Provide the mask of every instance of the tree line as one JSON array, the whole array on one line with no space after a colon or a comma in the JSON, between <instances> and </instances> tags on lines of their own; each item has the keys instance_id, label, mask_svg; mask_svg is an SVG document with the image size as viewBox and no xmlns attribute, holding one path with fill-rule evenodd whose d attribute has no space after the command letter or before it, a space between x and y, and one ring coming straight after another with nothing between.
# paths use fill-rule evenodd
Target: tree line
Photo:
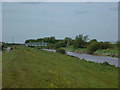
<instances>
[{"instance_id":1,"label":"tree line","mask_svg":"<svg viewBox=\"0 0 120 90\"><path fill-rule=\"evenodd\" d=\"M71 37L66 37L63 39L57 39L54 37L49 37L34 39L30 39L25 41L25 43L36 42L43 42L48 43L48 45L42 48L55 49L57 49L61 47L65 47L71 45L74 47L72 48L86 48L88 53L90 53L90 54L94 52L99 49L106 49L111 48L114 46L109 42L99 42L95 39L93 39L89 40L88 35L85 35L81 34L77 36L76 35L75 39L69 38ZM114 45L119 45L119 43L118 41L117 44Z\"/></svg>"}]
</instances>

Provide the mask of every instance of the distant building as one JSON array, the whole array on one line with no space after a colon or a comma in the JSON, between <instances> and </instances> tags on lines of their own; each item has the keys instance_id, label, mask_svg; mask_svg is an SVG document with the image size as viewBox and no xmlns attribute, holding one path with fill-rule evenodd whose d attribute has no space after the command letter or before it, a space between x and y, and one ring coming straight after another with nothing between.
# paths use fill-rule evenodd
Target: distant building
<instances>
[{"instance_id":1,"label":"distant building","mask_svg":"<svg viewBox=\"0 0 120 90\"><path fill-rule=\"evenodd\" d=\"M25 46L47 46L48 44L49 43L41 42L28 42L30 43L25 43Z\"/></svg>"}]
</instances>

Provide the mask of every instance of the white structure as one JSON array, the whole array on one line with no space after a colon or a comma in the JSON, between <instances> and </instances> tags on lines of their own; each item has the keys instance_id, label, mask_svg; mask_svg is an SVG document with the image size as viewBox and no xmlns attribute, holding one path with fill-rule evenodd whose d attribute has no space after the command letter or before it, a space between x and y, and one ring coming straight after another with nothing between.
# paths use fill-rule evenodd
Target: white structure
<instances>
[{"instance_id":1,"label":"white structure","mask_svg":"<svg viewBox=\"0 0 120 90\"><path fill-rule=\"evenodd\" d=\"M11 49L11 47L7 47L6 50L8 53Z\"/></svg>"},{"instance_id":2,"label":"white structure","mask_svg":"<svg viewBox=\"0 0 120 90\"><path fill-rule=\"evenodd\" d=\"M25 46L47 46L48 44L49 43L41 42L28 42L30 43L25 43Z\"/></svg>"}]
</instances>

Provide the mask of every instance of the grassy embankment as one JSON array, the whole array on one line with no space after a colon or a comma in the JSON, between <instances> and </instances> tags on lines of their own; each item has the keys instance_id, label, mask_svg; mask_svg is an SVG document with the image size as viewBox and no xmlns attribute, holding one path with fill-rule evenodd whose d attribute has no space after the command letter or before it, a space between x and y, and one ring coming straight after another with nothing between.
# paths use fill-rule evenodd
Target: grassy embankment
<instances>
[{"instance_id":1,"label":"grassy embankment","mask_svg":"<svg viewBox=\"0 0 120 90\"><path fill-rule=\"evenodd\" d=\"M117 68L113 66L107 66L100 64L96 63L92 63L72 57L65 55L60 54L52 52L43 51L32 48L21 47L17 47L17 48L12 50L9 52L4 52L3 55L3 84L3 88L117 88L118 84L118 68Z\"/></svg>"},{"instance_id":2,"label":"grassy embankment","mask_svg":"<svg viewBox=\"0 0 120 90\"><path fill-rule=\"evenodd\" d=\"M119 57L118 53L118 49L119 48L115 47L111 49L100 49L96 51L94 52L96 53L92 53L95 55L106 56L116 57ZM61 47L67 51L70 51L78 53L86 53L87 52L86 48L78 48L76 49L72 47L74 46L69 46L65 47Z\"/></svg>"},{"instance_id":3,"label":"grassy embankment","mask_svg":"<svg viewBox=\"0 0 120 90\"><path fill-rule=\"evenodd\" d=\"M2 53L0 51L0 90L2 87Z\"/></svg>"}]
</instances>

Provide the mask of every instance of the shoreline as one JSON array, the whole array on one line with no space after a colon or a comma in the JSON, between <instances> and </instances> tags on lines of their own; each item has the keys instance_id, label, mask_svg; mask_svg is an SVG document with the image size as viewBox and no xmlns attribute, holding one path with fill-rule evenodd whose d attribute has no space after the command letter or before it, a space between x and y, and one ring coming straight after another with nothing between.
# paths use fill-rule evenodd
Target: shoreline
<instances>
[{"instance_id":1,"label":"shoreline","mask_svg":"<svg viewBox=\"0 0 120 90\"><path fill-rule=\"evenodd\" d=\"M116 58L120 58L120 56L118 55L113 54L103 53L97 54L99 53L94 52L93 54L90 54L89 55L102 56L106 56ZM72 52L82 54L88 54L87 52L85 51L75 50L71 50L69 51ZM69 50L65 50L67 49L64 50L68 52Z\"/></svg>"},{"instance_id":2,"label":"shoreline","mask_svg":"<svg viewBox=\"0 0 120 90\"><path fill-rule=\"evenodd\" d=\"M66 51L66 55L74 56L75 57L80 59L84 59L85 61L96 62L94 63L99 63L103 64L104 63L108 63L108 64L116 67L120 67L118 64L118 59L117 61L118 58L111 57L107 56L99 56L88 54L77 53L75 52ZM51 52L55 52L55 49L42 49L42 50Z\"/></svg>"}]
</instances>

